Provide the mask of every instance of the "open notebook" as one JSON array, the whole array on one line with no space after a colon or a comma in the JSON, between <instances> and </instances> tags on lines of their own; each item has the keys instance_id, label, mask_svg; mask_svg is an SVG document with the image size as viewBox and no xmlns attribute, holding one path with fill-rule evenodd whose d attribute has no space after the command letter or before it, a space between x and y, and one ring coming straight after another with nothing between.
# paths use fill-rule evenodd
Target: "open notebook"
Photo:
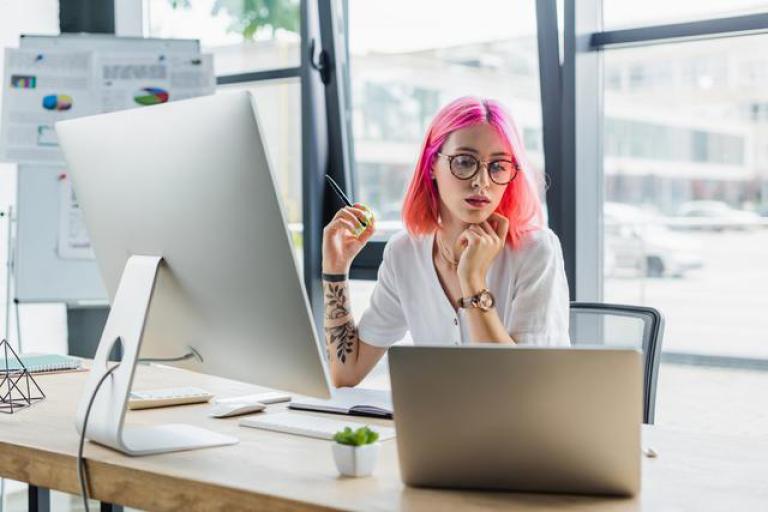
<instances>
[{"instance_id":1,"label":"open notebook","mask_svg":"<svg viewBox=\"0 0 768 512\"><path fill-rule=\"evenodd\" d=\"M31 373L37 373L54 372L72 370L79 370L82 366L81 360L76 358L53 354L47 354L43 355L24 355L20 356L21 361L26 368ZM17 371L21 369L16 359L8 357L7 367L9 371ZM4 359L0 361L0 371L5 372L6 368L6 363Z\"/></svg>"},{"instance_id":2,"label":"open notebook","mask_svg":"<svg viewBox=\"0 0 768 512\"><path fill-rule=\"evenodd\" d=\"M292 409L325 412L341 414L387 418L392 418L393 410L391 395L390 391L343 387L332 390L332 398L327 400L296 396L288 406Z\"/></svg>"}]
</instances>

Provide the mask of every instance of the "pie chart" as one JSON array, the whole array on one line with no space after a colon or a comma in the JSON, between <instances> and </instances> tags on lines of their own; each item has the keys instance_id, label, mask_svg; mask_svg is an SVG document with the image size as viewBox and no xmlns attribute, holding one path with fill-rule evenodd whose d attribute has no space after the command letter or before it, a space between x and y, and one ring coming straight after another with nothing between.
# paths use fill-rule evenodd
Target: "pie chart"
<instances>
[{"instance_id":1,"label":"pie chart","mask_svg":"<svg viewBox=\"0 0 768 512\"><path fill-rule=\"evenodd\" d=\"M163 89L154 87L145 87L137 91L134 95L134 101L140 105L154 105L164 103L169 100L169 92Z\"/></svg>"},{"instance_id":2,"label":"pie chart","mask_svg":"<svg viewBox=\"0 0 768 512\"><path fill-rule=\"evenodd\" d=\"M42 103L43 108L47 110L61 111L65 111L71 109L73 101L71 96L62 94L52 94L44 97Z\"/></svg>"}]
</instances>

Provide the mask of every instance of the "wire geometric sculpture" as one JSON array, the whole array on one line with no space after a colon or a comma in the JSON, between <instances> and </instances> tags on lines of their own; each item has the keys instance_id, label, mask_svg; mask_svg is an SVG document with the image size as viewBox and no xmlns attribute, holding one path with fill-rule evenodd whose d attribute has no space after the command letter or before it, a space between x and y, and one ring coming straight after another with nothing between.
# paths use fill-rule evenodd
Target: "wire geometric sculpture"
<instances>
[{"instance_id":1,"label":"wire geometric sculpture","mask_svg":"<svg viewBox=\"0 0 768 512\"><path fill-rule=\"evenodd\" d=\"M0 413L12 414L20 410L28 407L45 398L45 394L21 361L19 357L7 341L3 339L0 343ZM11 356L9 359L9 351Z\"/></svg>"}]
</instances>

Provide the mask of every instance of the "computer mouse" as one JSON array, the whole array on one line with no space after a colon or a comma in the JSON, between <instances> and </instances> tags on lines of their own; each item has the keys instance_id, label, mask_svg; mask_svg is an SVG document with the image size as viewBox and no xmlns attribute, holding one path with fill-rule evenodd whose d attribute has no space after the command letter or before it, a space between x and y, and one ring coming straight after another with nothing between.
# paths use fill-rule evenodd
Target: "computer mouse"
<instances>
[{"instance_id":1,"label":"computer mouse","mask_svg":"<svg viewBox=\"0 0 768 512\"><path fill-rule=\"evenodd\" d=\"M210 410L208 416L216 418L224 418L247 414L264 410L267 406L265 404L258 402L244 403L227 403L214 405Z\"/></svg>"}]
</instances>

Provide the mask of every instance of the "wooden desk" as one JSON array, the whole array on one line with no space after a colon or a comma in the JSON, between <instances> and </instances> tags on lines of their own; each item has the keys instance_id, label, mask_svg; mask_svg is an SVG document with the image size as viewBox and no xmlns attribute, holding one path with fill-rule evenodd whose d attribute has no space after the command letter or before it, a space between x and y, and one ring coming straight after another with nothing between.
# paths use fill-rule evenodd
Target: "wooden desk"
<instances>
[{"instance_id":1,"label":"wooden desk","mask_svg":"<svg viewBox=\"0 0 768 512\"><path fill-rule=\"evenodd\" d=\"M239 427L236 419L217 420L206 417L207 404L129 412L129 423L185 422L240 437L240 445L134 458L91 444L86 449L93 498L147 510L223 511L386 510L537 510L566 509L570 511L681 510L768 510L768 439L736 439L649 427L644 432L646 444L658 451L658 458L643 460L643 493L634 499L417 489L405 487L400 481L395 440L385 442L374 477L359 479L339 478L331 456L330 442ZM79 494L76 472L77 435L74 426L74 415L86 376L85 372L42 376L37 379L49 398L30 409L13 415L0 415L0 475L42 487ZM223 397L260 391L255 386L173 369L140 367L137 372L136 389L194 385L207 389ZM282 410L284 406L270 406L269 411Z\"/></svg>"}]
</instances>

